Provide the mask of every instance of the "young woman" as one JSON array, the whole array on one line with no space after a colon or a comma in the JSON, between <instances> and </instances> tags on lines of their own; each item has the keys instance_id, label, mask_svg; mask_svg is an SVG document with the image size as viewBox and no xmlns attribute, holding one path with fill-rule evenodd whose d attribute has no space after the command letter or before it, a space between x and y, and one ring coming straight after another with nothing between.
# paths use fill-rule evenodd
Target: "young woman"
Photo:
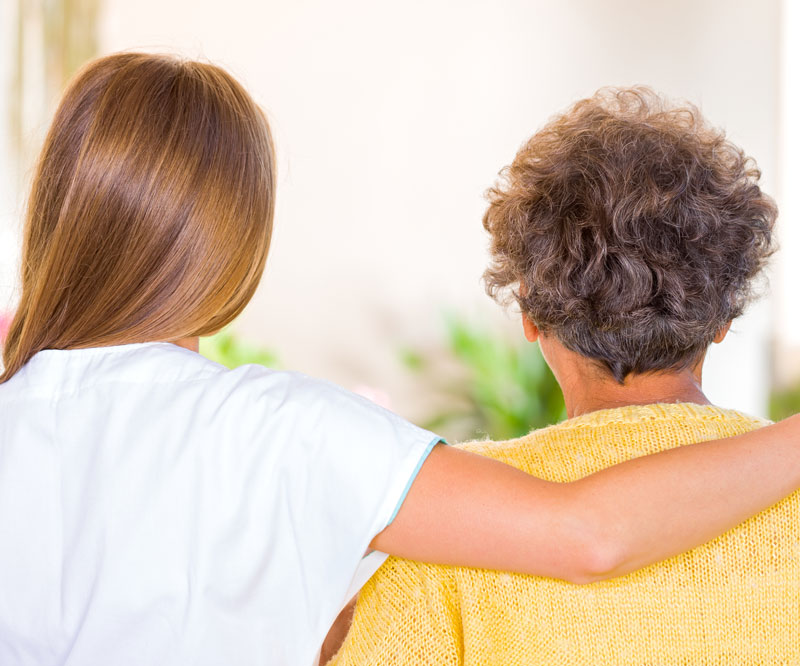
<instances>
[{"instance_id":1,"label":"young woman","mask_svg":"<svg viewBox=\"0 0 800 666\"><path fill-rule=\"evenodd\" d=\"M251 297L262 274L270 238L275 186L272 143L264 115L237 82L214 65L130 52L89 63L67 90L48 134L31 192L24 234L21 299L4 346L5 371L0 378L0 535L0 664L310 664L340 607L382 560L370 548L420 560L513 570L586 582L619 575L705 542L800 487L800 425L795 418L740 438L685 447L620 465L573 483L549 483L490 460L438 445L438 437L328 383L253 366L228 371L196 354L198 336L211 334L235 318Z\"/></svg>"}]
</instances>

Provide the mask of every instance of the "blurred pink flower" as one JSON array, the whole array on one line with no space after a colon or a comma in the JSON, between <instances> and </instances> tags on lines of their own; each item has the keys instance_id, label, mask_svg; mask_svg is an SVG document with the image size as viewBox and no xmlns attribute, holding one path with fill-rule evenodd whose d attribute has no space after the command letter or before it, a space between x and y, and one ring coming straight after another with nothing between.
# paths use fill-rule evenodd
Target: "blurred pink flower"
<instances>
[{"instance_id":1,"label":"blurred pink flower","mask_svg":"<svg viewBox=\"0 0 800 666\"><path fill-rule=\"evenodd\" d=\"M353 392L364 397L378 405L387 409L391 409L391 399L389 395L386 391L372 386L361 384L353 388Z\"/></svg>"},{"instance_id":2,"label":"blurred pink flower","mask_svg":"<svg viewBox=\"0 0 800 666\"><path fill-rule=\"evenodd\" d=\"M0 312L0 344L3 343L10 327L12 319L12 313L4 313Z\"/></svg>"}]
</instances>

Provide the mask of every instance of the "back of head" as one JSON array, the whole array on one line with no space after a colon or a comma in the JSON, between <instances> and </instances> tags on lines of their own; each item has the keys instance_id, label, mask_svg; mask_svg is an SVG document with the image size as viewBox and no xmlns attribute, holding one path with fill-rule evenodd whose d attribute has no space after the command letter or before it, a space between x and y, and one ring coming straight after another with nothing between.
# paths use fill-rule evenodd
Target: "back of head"
<instances>
[{"instance_id":1,"label":"back of head","mask_svg":"<svg viewBox=\"0 0 800 666\"><path fill-rule=\"evenodd\" d=\"M724 326L741 314L752 294L752 283L772 251L772 230L777 211L773 201L758 188L760 173L751 159L725 138L724 133L708 126L694 106L673 107L648 88L604 89L553 119L524 145L489 195L490 204L483 221L491 236L492 263L485 275L488 293L498 298L510 285L521 285L515 296L523 312L545 333L553 333L564 346L602 365L619 382L632 373L682 369L694 365Z\"/></svg>"},{"instance_id":2,"label":"back of head","mask_svg":"<svg viewBox=\"0 0 800 666\"><path fill-rule=\"evenodd\" d=\"M29 201L24 232L20 302L5 343L3 382L11 377L37 352L46 348L69 349L208 335L232 320L249 301L260 279L268 251L274 206L274 156L268 125L262 111L231 76L216 66L159 55L123 52L91 62L73 79L57 111L42 150Z\"/></svg>"}]
</instances>

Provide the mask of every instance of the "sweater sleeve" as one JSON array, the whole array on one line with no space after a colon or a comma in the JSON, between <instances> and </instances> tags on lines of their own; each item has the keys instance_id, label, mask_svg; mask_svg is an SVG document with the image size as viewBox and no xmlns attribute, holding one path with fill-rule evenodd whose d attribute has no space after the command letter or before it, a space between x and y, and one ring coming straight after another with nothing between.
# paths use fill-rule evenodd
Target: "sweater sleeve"
<instances>
[{"instance_id":1,"label":"sweater sleeve","mask_svg":"<svg viewBox=\"0 0 800 666\"><path fill-rule=\"evenodd\" d=\"M424 564L391 557L364 587L360 593L351 628L341 648L327 666L357 666L365 664L380 666L407 664L438 666L461 666L463 662L463 646L459 604L454 574L452 568Z\"/></svg>"}]
</instances>

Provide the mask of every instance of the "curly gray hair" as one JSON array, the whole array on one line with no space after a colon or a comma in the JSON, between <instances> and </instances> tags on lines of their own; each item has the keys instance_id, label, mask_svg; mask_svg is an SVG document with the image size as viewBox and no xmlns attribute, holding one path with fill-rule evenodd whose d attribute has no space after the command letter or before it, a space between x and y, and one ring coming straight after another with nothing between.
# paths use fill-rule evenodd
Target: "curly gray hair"
<instances>
[{"instance_id":1,"label":"curly gray hair","mask_svg":"<svg viewBox=\"0 0 800 666\"><path fill-rule=\"evenodd\" d=\"M603 89L553 119L523 146L488 194L489 204L483 222L491 237L491 263L484 276L488 294L502 301L512 286L525 286L511 292L525 316L568 348L602 364L621 384L629 374L690 367L700 358L719 331L740 314L753 295L752 283L774 250L772 231L778 211L773 201L759 189L760 172L751 158L725 138L724 132L708 126L695 106L673 107L649 88Z\"/></svg>"}]
</instances>

